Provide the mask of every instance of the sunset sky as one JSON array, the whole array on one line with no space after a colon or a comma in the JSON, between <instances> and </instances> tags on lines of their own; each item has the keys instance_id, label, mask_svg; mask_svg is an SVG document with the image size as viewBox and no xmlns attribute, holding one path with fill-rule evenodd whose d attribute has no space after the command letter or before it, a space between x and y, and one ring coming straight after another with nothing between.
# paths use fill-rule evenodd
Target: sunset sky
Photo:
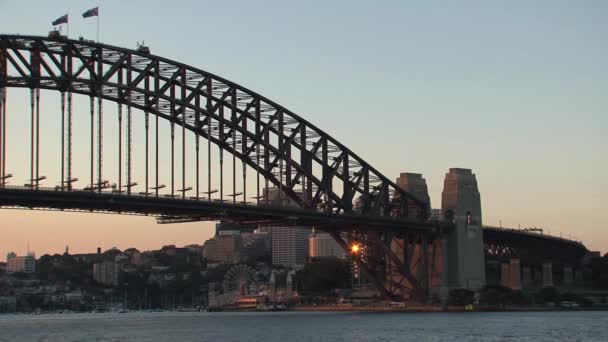
<instances>
[{"instance_id":1,"label":"sunset sky","mask_svg":"<svg viewBox=\"0 0 608 342\"><path fill-rule=\"evenodd\" d=\"M449 167L472 168L478 177L484 224L517 227L536 226L583 241L590 250L608 251L608 81L608 2L602 1L298 1L142 1L66 1L0 0L0 33L47 35L53 20L70 11L69 37L95 39L96 19L81 19L84 11L99 4L101 42L134 49L137 41L145 41L152 53L195 66L245 86L273 100L322 128L393 180L402 171L422 173L427 181L433 207L440 207L443 178ZM11 251L23 254L28 246L39 255L63 251L68 244L72 253L95 251L95 247L155 249L167 244L203 243L213 232L211 223L157 225L153 218L0 209L0 261ZM11 132L27 131L29 114L27 92L9 89ZM8 167L18 185L29 178L27 164L20 161ZM45 105L58 110L58 95L49 93ZM57 157L50 152L55 145L47 141L43 164ZM9 148L20 145L22 137L9 136Z\"/></svg>"}]
</instances>

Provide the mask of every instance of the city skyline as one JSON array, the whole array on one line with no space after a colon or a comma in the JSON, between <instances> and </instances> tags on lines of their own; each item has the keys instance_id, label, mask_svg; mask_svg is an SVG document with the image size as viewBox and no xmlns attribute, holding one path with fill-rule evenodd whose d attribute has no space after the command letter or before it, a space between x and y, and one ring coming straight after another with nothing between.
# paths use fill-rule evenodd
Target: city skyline
<instances>
[{"instance_id":1,"label":"city skyline","mask_svg":"<svg viewBox=\"0 0 608 342\"><path fill-rule=\"evenodd\" d=\"M427 179L432 206L438 208L443 176L451 166L471 168L478 176L485 224L509 227L540 226L582 240L589 249L606 251L608 238L603 231L607 223L602 213L606 211L608 182L601 172L608 166L606 152L606 104L600 90L607 88L608 72L601 62L608 55L600 34L606 26L595 9L606 4L589 2L586 8L561 2L535 7L517 1L508 7L470 2L463 8L441 8L437 4L421 5L350 6L345 12L338 5L328 6L322 12L278 6L272 14L278 14L285 31L271 35L274 26L246 20L252 13L268 20L274 17L260 9L246 7L233 15L246 19L222 38L211 34L208 45L199 46L196 34L197 24L178 28L185 39L172 39L171 30L156 28L148 18L164 17L162 6L143 10L142 17L127 17L125 7L138 6L135 2L123 5L101 4L101 41L132 48L137 40L145 40L154 53L188 63L242 84L293 110L339 139L393 180L402 172L419 172ZM67 243L76 252L102 247L158 248L164 244L203 243L212 233L212 224L196 223L160 226L151 218L82 214L1 210L3 226L17 230L1 240L0 258L12 249L22 255L18 247L29 243L40 256L50 249L61 252ZM95 37L94 23L79 19L79 14L95 2L62 1L38 5L31 11L31 22L13 19L33 3L0 1L2 22L0 32L45 35L50 28L50 21L65 13L57 8L70 8L70 37ZM209 13L222 13L221 4L206 4ZM242 57L241 44L228 44L232 41L250 44L247 57ZM205 18L218 28L226 16ZM168 25L179 26L177 17L163 18ZM468 11L478 14L477 21L467 23ZM316 18L318 25L310 28L305 19ZM373 26L365 11L377 22L385 24ZM138 22L138 30L128 27L131 21ZM384 34L394 39L374 40ZM28 113L24 99L21 112ZM478 30L488 24L488 31ZM289 35L298 31L297 39Z\"/></svg>"}]
</instances>

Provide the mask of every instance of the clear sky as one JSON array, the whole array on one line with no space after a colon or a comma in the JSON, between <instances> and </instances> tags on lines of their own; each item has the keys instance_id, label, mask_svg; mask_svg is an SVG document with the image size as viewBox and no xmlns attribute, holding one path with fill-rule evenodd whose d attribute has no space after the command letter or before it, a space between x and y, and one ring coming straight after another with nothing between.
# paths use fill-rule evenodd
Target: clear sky
<instances>
[{"instance_id":1,"label":"clear sky","mask_svg":"<svg viewBox=\"0 0 608 342\"><path fill-rule=\"evenodd\" d=\"M428 183L433 207L439 207L444 174L450 166L472 168L477 175L485 224L509 226L540 226L582 240L591 250L608 250L608 136L608 1L262 1L61 1L0 0L0 32L43 35L52 27L49 22L70 11L70 37L95 38L95 19L81 19L81 12L100 4L101 42L132 48L143 39L153 53L196 66L241 84L285 106L331 134L392 179L404 171L423 173ZM153 219L120 216L0 210L0 261L10 249L23 254L28 243L37 253L60 252L69 244L71 252L93 251L97 246L148 249L167 244L201 243L212 234L211 224L156 225ZM24 113L29 103L21 101Z\"/></svg>"}]
</instances>

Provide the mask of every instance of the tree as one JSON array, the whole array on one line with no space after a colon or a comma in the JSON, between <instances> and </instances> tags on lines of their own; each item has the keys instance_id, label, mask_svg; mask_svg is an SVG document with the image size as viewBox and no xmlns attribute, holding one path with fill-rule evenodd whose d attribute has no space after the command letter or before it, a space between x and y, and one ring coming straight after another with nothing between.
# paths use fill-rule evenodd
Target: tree
<instances>
[{"instance_id":1,"label":"tree","mask_svg":"<svg viewBox=\"0 0 608 342\"><path fill-rule=\"evenodd\" d=\"M543 287L536 295L537 300L539 303L558 302L560 299L560 295L558 290L554 287Z\"/></svg>"},{"instance_id":2,"label":"tree","mask_svg":"<svg viewBox=\"0 0 608 342\"><path fill-rule=\"evenodd\" d=\"M317 294L329 293L332 289L341 288L351 288L351 268L350 263L344 260L336 258L320 258L312 261L305 265L303 269L296 274L296 282L300 291L304 293Z\"/></svg>"},{"instance_id":3,"label":"tree","mask_svg":"<svg viewBox=\"0 0 608 342\"><path fill-rule=\"evenodd\" d=\"M481 290L480 295L480 303L485 305L504 308L506 305L511 304L511 298L512 290L508 287L497 285L488 285Z\"/></svg>"},{"instance_id":4,"label":"tree","mask_svg":"<svg viewBox=\"0 0 608 342\"><path fill-rule=\"evenodd\" d=\"M593 258L590 264L592 281L594 286L598 288L608 288L608 257L606 256L600 258Z\"/></svg>"},{"instance_id":5,"label":"tree","mask_svg":"<svg viewBox=\"0 0 608 342\"><path fill-rule=\"evenodd\" d=\"M473 304L474 300L474 292L470 290L466 289L454 289L449 292L449 300L448 300L450 305L462 306L466 305Z\"/></svg>"}]
</instances>

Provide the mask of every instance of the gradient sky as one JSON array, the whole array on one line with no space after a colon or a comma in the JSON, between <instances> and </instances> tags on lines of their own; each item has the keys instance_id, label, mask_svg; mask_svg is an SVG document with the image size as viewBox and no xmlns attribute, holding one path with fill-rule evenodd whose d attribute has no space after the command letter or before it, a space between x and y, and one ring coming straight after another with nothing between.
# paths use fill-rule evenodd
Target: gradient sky
<instances>
[{"instance_id":1,"label":"gradient sky","mask_svg":"<svg viewBox=\"0 0 608 342\"><path fill-rule=\"evenodd\" d=\"M153 53L204 69L241 84L285 106L325 130L392 179L404 171L423 173L428 184L433 207L439 207L444 174L450 166L471 168L476 173L482 197L484 224L510 226L538 226L582 240L591 250L608 250L608 177L608 1L261 1L60 1L0 0L0 32L45 35L51 27L49 22L70 11L70 36L95 39L95 19L81 20L81 12L100 4L101 42L132 48L143 39ZM10 249L23 254L28 244L38 254L63 251L67 244L72 252L91 252L98 246L149 249L168 244L201 243L212 234L211 224L156 225L154 219L122 216L0 210L0 261ZM25 114L28 103L20 100Z\"/></svg>"}]
</instances>

